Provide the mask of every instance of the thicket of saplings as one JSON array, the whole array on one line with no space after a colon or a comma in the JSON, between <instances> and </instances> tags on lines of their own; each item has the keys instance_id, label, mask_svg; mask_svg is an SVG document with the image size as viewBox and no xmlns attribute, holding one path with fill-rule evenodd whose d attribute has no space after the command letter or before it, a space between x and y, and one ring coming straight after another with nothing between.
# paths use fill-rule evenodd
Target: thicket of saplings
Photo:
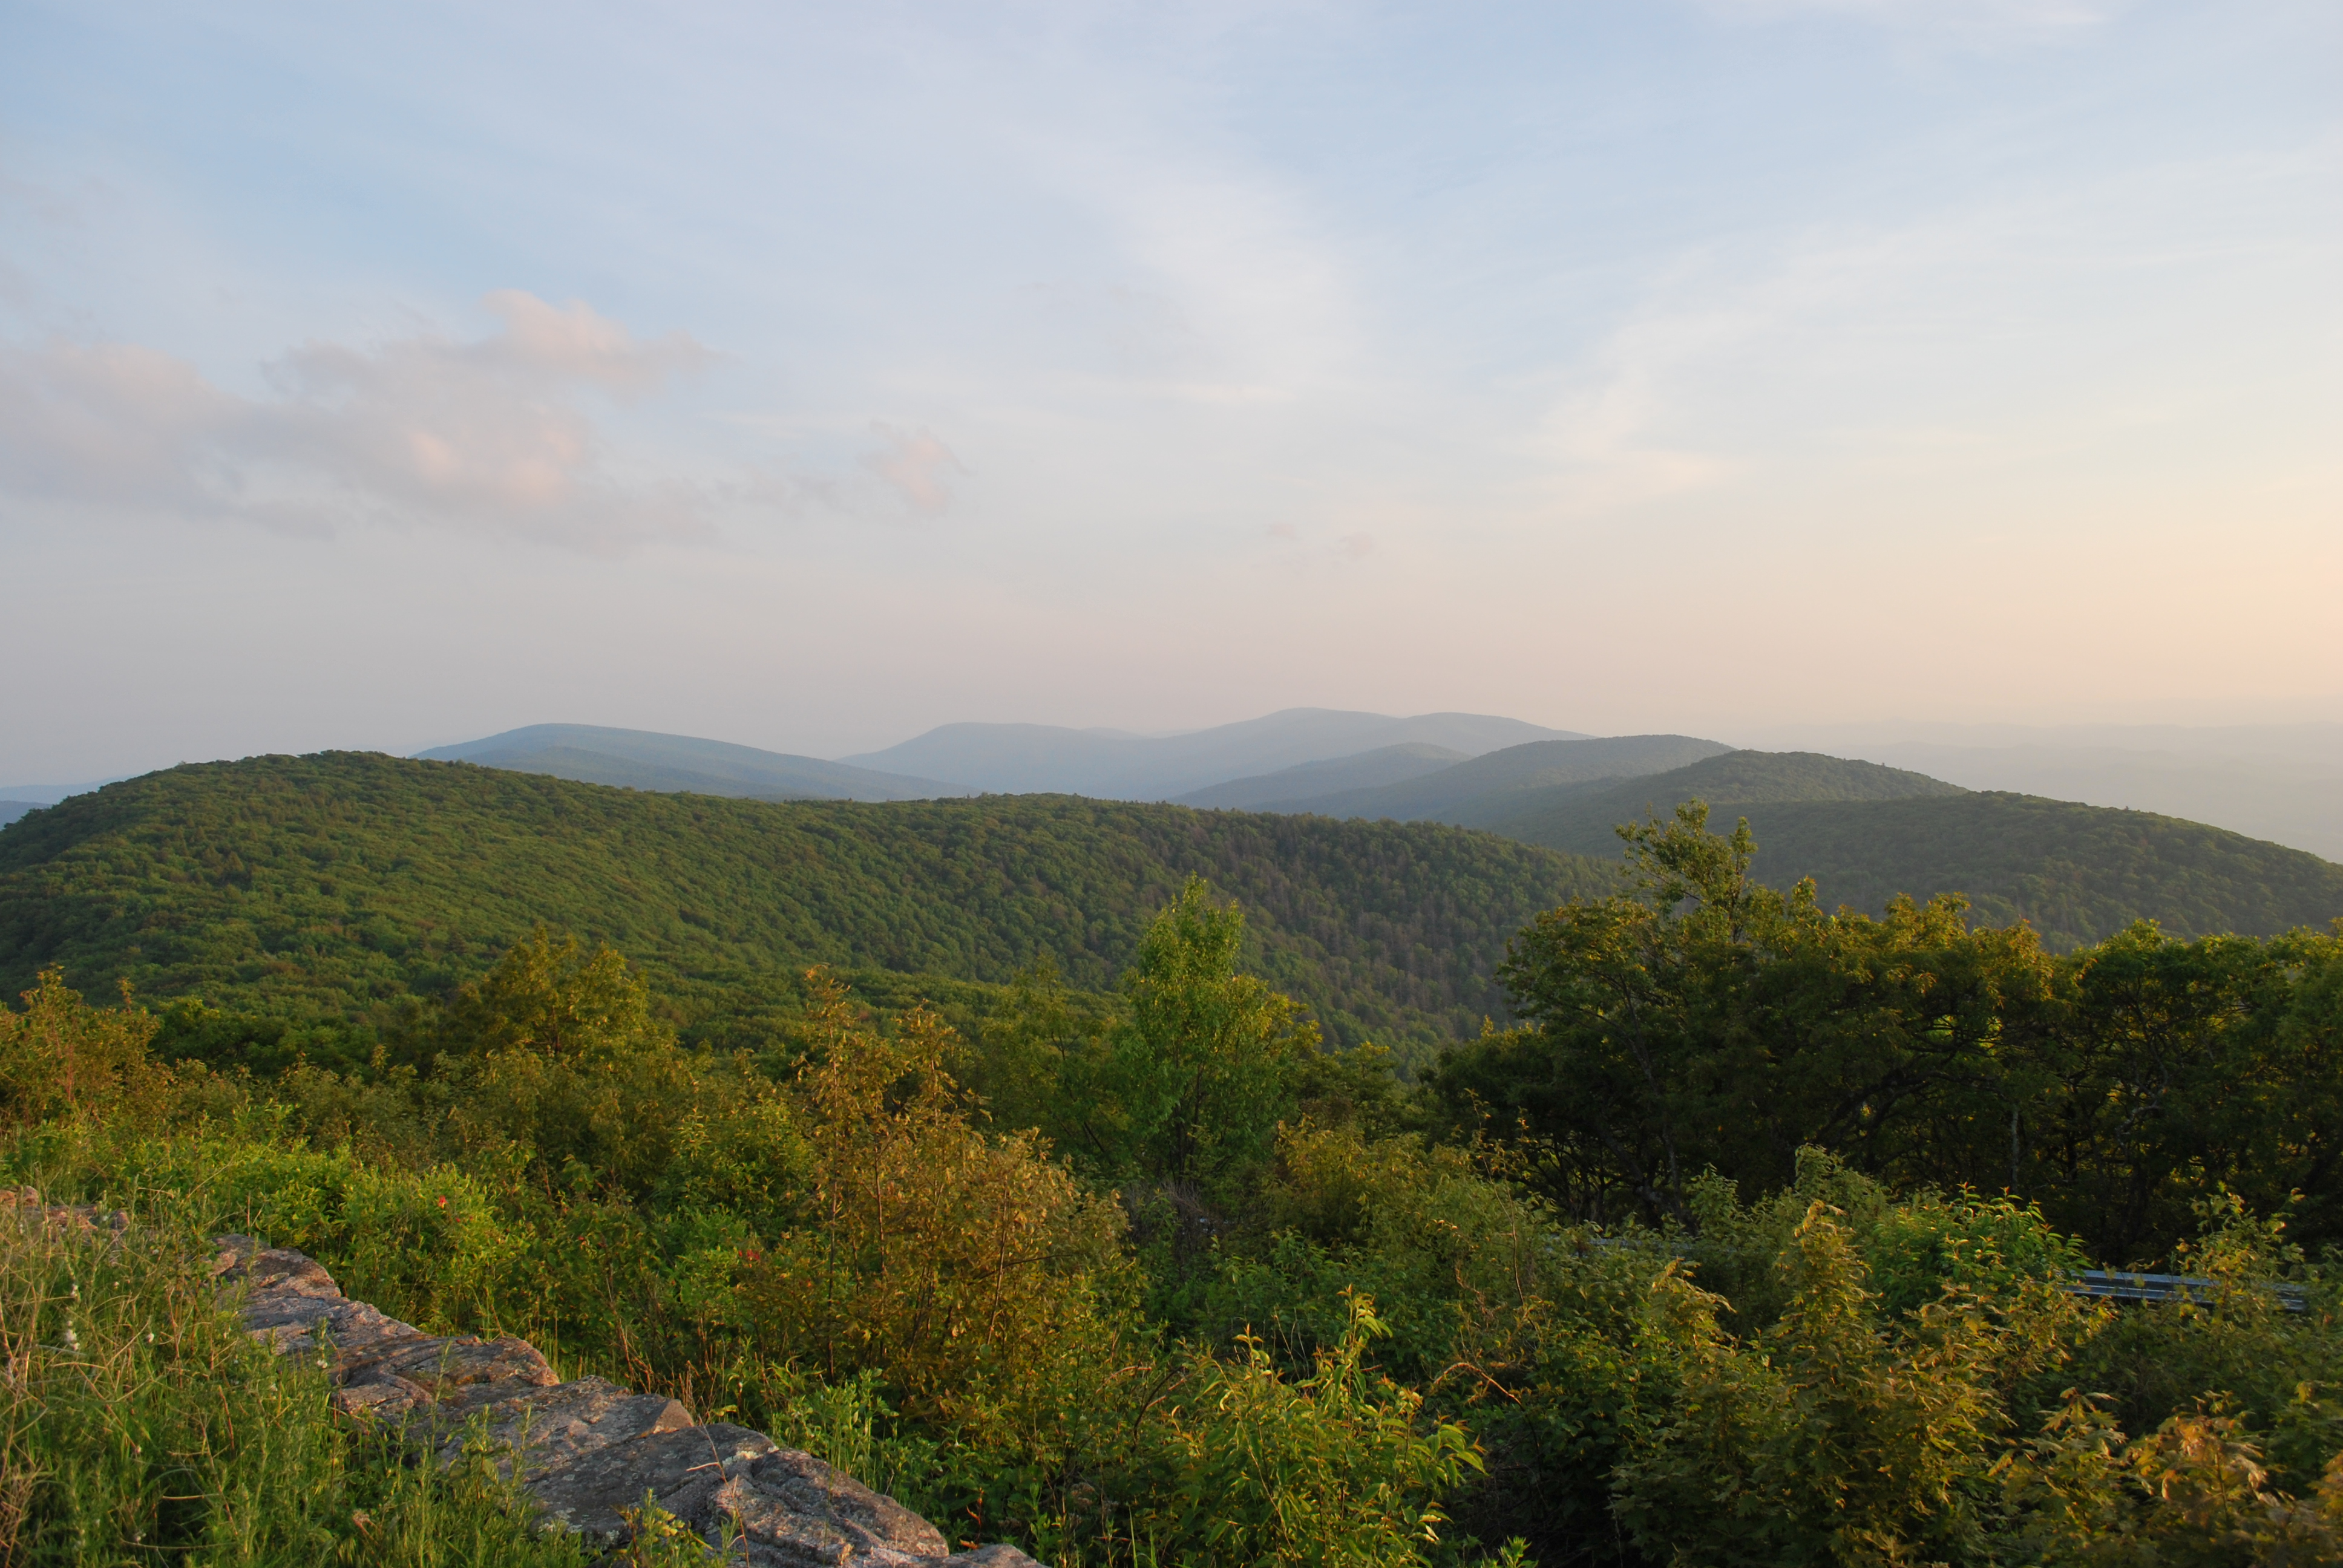
<instances>
[{"instance_id":1,"label":"thicket of saplings","mask_svg":"<svg viewBox=\"0 0 2343 1568\"><path fill-rule=\"evenodd\" d=\"M570 1375L598 1371L808 1448L929 1514L956 1541L1014 1540L1049 1563L2301 1563L2343 1558L2343 1293L2315 1251L2336 1231L2343 1078L2343 937L2163 941L2150 929L2054 960L2022 930L1966 930L1954 903L1838 917L1750 884L1747 835L1716 836L1695 807L1634 831L1640 894L1567 904L1515 940L1504 971L1520 1016L1403 1086L1373 1051L1325 1052L1300 1009L1238 970L1241 917L1193 884L1149 927L1104 1015L1036 970L965 1037L920 1010L876 1020L820 978L800 1038L763 1059L681 1050L621 956L538 933L363 1073L297 1067L267 1081L154 1060L151 1014L85 1003L52 973L0 1027L1 1176L146 1215L144 1251L12 1241L0 1303L9 1370L0 1462L0 1559L468 1562L576 1555L575 1542L534 1536L486 1456L468 1473L403 1467L395 1442L327 1420L322 1371L277 1365L240 1345L184 1259L203 1226L240 1229L318 1256L349 1292L427 1328L526 1334ZM2156 1262L2213 1282L2205 1301L2117 1307L2068 1292L2076 1270Z\"/></svg>"}]
</instances>

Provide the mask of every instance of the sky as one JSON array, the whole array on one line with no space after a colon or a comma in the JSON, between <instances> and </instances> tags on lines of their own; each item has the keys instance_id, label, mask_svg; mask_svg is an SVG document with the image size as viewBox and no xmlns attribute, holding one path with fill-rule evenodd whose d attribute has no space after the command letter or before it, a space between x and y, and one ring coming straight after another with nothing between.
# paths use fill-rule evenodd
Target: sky
<instances>
[{"instance_id":1,"label":"sky","mask_svg":"<svg viewBox=\"0 0 2343 1568\"><path fill-rule=\"evenodd\" d=\"M189 759L351 746L406 752L534 722L608 723L838 757L968 719L1174 730L1298 706L1490 712L1590 733L1862 724L2262 724L2343 719L2343 14L2330 0L1551 0L1551 4L752 5L0 4L1 779L91 779Z\"/></svg>"}]
</instances>

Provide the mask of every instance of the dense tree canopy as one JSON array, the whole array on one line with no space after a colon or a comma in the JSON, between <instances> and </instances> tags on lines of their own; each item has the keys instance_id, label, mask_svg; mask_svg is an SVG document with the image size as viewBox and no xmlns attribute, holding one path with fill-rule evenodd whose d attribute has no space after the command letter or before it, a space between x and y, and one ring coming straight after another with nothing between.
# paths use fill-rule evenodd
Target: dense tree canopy
<instances>
[{"instance_id":1,"label":"dense tree canopy","mask_svg":"<svg viewBox=\"0 0 2343 1568\"><path fill-rule=\"evenodd\" d=\"M1636 892L1574 900L1538 916L1513 941L1500 973L1522 1022L1448 1055L1434 1078L1451 1123L1534 1144L1559 1201L1591 1218L1684 1219L1687 1181L1709 1167L1766 1187L1789 1180L1799 1148L1825 1146L1894 1183L2017 1191L2117 1259L2157 1253L2189 1226L2189 1204L2220 1183L2268 1210L2291 1201L2304 1235L2343 1236L2337 1154L2343 1137L2343 934L2176 940L2141 924L2098 946L2052 958L2026 928L1971 927L1957 899L1893 903L1885 920L1822 910L1806 883L1784 895L1753 879L1757 846L1745 821L1730 837L1711 832L1696 801L1628 829Z\"/></svg>"},{"instance_id":2,"label":"dense tree canopy","mask_svg":"<svg viewBox=\"0 0 2343 1568\"><path fill-rule=\"evenodd\" d=\"M688 1037L762 1046L804 1009L798 976L815 962L833 966L869 995L951 1003L1046 958L1076 991L1107 990L1157 910L1202 875L1246 906L1246 965L1309 1008L1330 1038L1426 1050L1503 1005L1491 971L1506 936L1539 908L1609 884L1609 867L1447 827L1254 816L1049 796L895 803L771 802L646 794L473 767L350 753L182 767L77 797L0 830L0 981L19 990L53 961L93 989L126 978L148 999L193 998L234 1015L256 1050L361 1061L408 998L443 996L542 921L618 949L659 976L661 1004Z\"/></svg>"}]
</instances>

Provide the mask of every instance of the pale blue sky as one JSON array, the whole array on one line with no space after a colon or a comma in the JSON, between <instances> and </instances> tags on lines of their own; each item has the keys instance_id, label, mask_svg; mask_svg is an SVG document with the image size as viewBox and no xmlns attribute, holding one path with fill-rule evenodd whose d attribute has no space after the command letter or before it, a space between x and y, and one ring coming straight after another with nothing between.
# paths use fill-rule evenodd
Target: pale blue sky
<instances>
[{"instance_id":1,"label":"pale blue sky","mask_svg":"<svg viewBox=\"0 0 2343 1568\"><path fill-rule=\"evenodd\" d=\"M0 646L12 687L0 779L74 778L261 749L427 746L538 720L623 724L835 756L961 718L1173 729L1301 705L1500 712L1576 730L1695 730L1858 722L2343 719L2343 11L2328 0L2186 5L2091 0L1727 0L1531 5L208 5L0 3L0 535L11 581Z\"/></svg>"}]
</instances>

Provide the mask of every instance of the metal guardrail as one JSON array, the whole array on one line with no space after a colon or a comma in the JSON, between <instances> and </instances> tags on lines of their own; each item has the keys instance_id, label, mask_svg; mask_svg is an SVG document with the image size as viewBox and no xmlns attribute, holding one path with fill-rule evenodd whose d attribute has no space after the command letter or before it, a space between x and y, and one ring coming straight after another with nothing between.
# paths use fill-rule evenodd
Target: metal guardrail
<instances>
[{"instance_id":1,"label":"metal guardrail","mask_svg":"<svg viewBox=\"0 0 2343 1568\"><path fill-rule=\"evenodd\" d=\"M2198 1304L2211 1304L2229 1287L2216 1280L2197 1277L2108 1271L2085 1271L2065 1288L2071 1293L2102 1299L2147 1302L2187 1302ZM2307 1311L2305 1292L2301 1287L2272 1282L2267 1285L2287 1312Z\"/></svg>"},{"instance_id":2,"label":"metal guardrail","mask_svg":"<svg viewBox=\"0 0 2343 1568\"><path fill-rule=\"evenodd\" d=\"M2207 1306L2217 1301L2225 1290L2241 1289L2209 1278L2131 1271L2094 1270L2079 1271L2065 1288L2069 1293L2097 1299L2150 1303L2181 1302ZM2285 1311L2298 1312L2308 1311L2306 1292L2302 1286L2269 1282L2254 1282L2242 1288L2268 1289ZM1634 1244L1626 1237L1593 1236L1583 1239L1597 1247L1610 1248ZM1680 1259L1685 1255L1680 1251L1671 1254Z\"/></svg>"}]
</instances>

